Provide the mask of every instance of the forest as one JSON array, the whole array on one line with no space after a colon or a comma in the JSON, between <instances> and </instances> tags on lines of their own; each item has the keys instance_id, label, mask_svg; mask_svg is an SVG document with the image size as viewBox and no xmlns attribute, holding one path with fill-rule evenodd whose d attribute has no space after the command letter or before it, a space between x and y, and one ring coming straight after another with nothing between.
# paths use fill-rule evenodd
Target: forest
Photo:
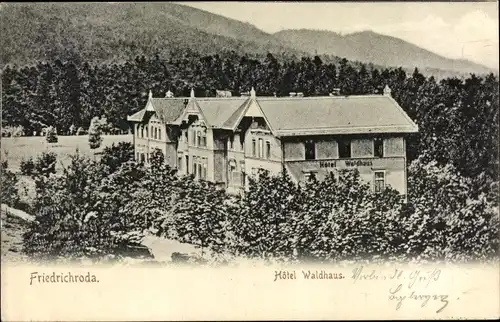
<instances>
[{"instance_id":1,"label":"forest","mask_svg":"<svg viewBox=\"0 0 500 322\"><path fill-rule=\"evenodd\" d=\"M188 50L179 52L172 52L168 59L142 56L123 63L96 64L58 60L23 66L6 66L2 76L2 128L21 126L25 135L31 135L49 126L54 126L60 135L68 134L70 128L89 127L91 119L96 116L104 118L117 130L129 130L126 117L144 107L150 89L155 97L163 97L169 89L177 96L189 96L190 89L194 87L196 96L214 96L217 89L231 90L234 97L254 86L258 96L286 96L291 92L303 92L305 96L328 95L335 88L340 88L341 95L380 94L386 83L392 90L392 95L407 113L419 126L419 133L408 139L408 156L410 161L421 155L444 164L451 163L466 177L487 176L490 180L497 177L498 159L498 76L493 74L483 76L471 75L466 78L448 78L438 81L432 77L426 77L416 69L410 75L401 68L378 69L370 65L356 63L343 59L337 64L323 62L319 56L297 59L277 58L270 53L260 59L241 56L233 52L205 56L193 51Z\"/></svg>"}]
</instances>

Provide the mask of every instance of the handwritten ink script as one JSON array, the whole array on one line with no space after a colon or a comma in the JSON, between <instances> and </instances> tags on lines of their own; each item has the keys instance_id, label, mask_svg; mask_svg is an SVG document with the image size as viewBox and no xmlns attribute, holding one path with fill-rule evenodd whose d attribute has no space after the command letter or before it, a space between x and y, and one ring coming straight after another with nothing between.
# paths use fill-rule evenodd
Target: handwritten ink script
<instances>
[{"instance_id":1,"label":"handwritten ink script","mask_svg":"<svg viewBox=\"0 0 500 322\"><path fill-rule=\"evenodd\" d=\"M438 302L436 314L442 312L449 304L448 294L438 294L428 287L439 280L441 273L441 269L409 269L407 270L396 268L389 272L384 272L373 269L366 269L362 266L355 268L352 272L352 279L354 283L362 281L387 281L392 284L388 291L388 300L396 303L396 310L399 310L407 302L419 303L422 308L427 306L431 302Z\"/></svg>"}]
</instances>

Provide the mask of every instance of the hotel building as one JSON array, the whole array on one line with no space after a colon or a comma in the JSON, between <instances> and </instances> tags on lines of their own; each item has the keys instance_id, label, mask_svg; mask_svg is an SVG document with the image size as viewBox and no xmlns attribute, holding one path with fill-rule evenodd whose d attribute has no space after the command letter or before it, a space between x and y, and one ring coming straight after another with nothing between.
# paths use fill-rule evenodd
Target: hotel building
<instances>
[{"instance_id":1,"label":"hotel building","mask_svg":"<svg viewBox=\"0 0 500 322\"><path fill-rule=\"evenodd\" d=\"M182 174L192 174L198 178L212 181L231 191L237 191L245 187L248 176L255 175L260 168L277 174L285 168L294 181L302 182L313 174L320 180L335 169L357 168L362 179L370 184L376 192L389 185L406 195L406 158L405 135L419 131L417 126L391 96L390 89L386 86L382 95L307 97L291 93L291 97L258 97L253 88L248 96L234 97L223 95L213 98L195 97L192 90L189 98L175 98L169 90L165 98L153 98L151 93L144 109L128 117L133 130L136 159L147 162L151 152L157 147L163 152L168 163Z\"/></svg>"}]
</instances>

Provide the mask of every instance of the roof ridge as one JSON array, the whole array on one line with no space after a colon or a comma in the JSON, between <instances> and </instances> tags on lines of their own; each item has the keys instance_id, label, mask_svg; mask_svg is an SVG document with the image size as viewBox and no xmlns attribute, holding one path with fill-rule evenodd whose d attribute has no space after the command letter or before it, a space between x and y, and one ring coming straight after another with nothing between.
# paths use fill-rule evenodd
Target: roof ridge
<instances>
[{"instance_id":1,"label":"roof ridge","mask_svg":"<svg viewBox=\"0 0 500 322\"><path fill-rule=\"evenodd\" d=\"M249 97L195 97L196 100L244 100L248 98Z\"/></svg>"},{"instance_id":2,"label":"roof ridge","mask_svg":"<svg viewBox=\"0 0 500 322\"><path fill-rule=\"evenodd\" d=\"M189 99L189 97L169 97L171 98L163 97L152 97L152 99L158 100L156 99L169 100L176 100L185 99Z\"/></svg>"},{"instance_id":3,"label":"roof ridge","mask_svg":"<svg viewBox=\"0 0 500 322\"><path fill-rule=\"evenodd\" d=\"M365 95L351 95L329 96L315 96L297 97L293 97L285 96L281 97L261 96L256 97L257 100L297 100L297 101L301 100L322 99L339 99L360 98L384 98L388 97L383 95L377 94L367 94Z\"/></svg>"}]
</instances>

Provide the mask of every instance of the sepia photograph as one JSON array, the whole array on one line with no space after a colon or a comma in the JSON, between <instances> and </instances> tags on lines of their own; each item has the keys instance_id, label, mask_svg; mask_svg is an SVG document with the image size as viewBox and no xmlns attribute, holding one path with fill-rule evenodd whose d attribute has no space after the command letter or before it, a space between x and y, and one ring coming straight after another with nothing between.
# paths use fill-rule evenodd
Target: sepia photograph
<instances>
[{"instance_id":1,"label":"sepia photograph","mask_svg":"<svg viewBox=\"0 0 500 322\"><path fill-rule=\"evenodd\" d=\"M1 134L1 212L2 320L208 320L313 319L500 318L499 115L499 34L497 1L473 2L298 2L185 2L0 2ZM83 300L95 309L77 306Z\"/></svg>"}]
</instances>

